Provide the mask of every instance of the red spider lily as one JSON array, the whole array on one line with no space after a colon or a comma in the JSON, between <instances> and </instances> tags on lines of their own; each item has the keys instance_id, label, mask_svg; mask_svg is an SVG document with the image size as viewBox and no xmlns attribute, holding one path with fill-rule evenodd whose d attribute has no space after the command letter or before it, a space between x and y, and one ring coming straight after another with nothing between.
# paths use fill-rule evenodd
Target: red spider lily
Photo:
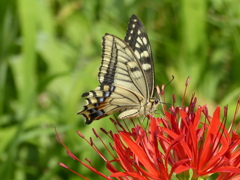
<instances>
[{"instance_id":1,"label":"red spider lily","mask_svg":"<svg viewBox=\"0 0 240 180\"><path fill-rule=\"evenodd\" d=\"M85 163L72 154L70 150L66 147L58 136L58 138L66 149L69 156L78 161L93 172L106 179L137 180L170 180L174 175L176 179L190 178L197 179L200 177L205 178L213 174L218 173L218 180L236 179L240 179L240 136L237 132L238 126L235 131L232 128L238 112L240 104L239 99L232 123L228 131L225 127L227 116L227 108L221 121L220 115L220 107L217 107L212 117L209 115L207 106L203 106L196 108L197 99L193 96L190 102L190 106L182 107L183 108L172 106L168 111L164 110L164 116L160 118L155 118L152 116L148 116L150 123L147 129L133 123L134 127L131 129L127 126L123 126L124 121L112 121L117 129L117 133L107 132L102 128L100 129L113 140L113 145L108 146L104 143L99 135L93 130L96 137L102 142L106 149L113 158L109 161L95 145L91 137L88 141L79 131L78 133L99 155L106 163L106 167L110 173L108 176L98 171L92 164L90 160L86 159L88 163ZM63 167L68 169L85 179L89 179L74 171L62 163L58 163Z\"/></svg>"},{"instance_id":2,"label":"red spider lily","mask_svg":"<svg viewBox=\"0 0 240 180\"><path fill-rule=\"evenodd\" d=\"M157 120L159 124L163 124L163 127L160 127L158 132L159 142L166 153L165 158L172 167L176 167L173 171L178 174L190 169L193 171L193 179L197 179L199 177L207 177L214 173L221 172L219 178L223 176L221 173L227 173L228 178L223 178L228 180L230 176L237 176L240 172L240 151L239 147L240 143L240 136L235 131L231 132L235 135L230 138L230 133L226 130L224 125L220 121L220 108L217 107L212 117L208 115L206 106L203 107L199 107L195 113L188 110L183 110L179 108L172 108L172 113L166 112L166 118L156 118L158 119L151 118L151 122ZM185 159L189 161L179 166L178 162Z\"/></svg>"}]
</instances>

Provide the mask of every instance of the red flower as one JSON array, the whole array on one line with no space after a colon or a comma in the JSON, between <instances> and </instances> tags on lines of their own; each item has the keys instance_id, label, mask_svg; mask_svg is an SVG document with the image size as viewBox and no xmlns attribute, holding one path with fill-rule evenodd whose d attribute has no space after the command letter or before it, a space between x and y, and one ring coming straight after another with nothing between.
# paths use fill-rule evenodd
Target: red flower
<instances>
[{"instance_id":1,"label":"red flower","mask_svg":"<svg viewBox=\"0 0 240 180\"><path fill-rule=\"evenodd\" d=\"M239 152L240 136L233 132L235 136L230 137L230 133L226 130L224 125L220 121L220 107L217 107L212 117L208 115L206 106L203 107L199 107L196 112L191 112L191 110L183 110L179 108L172 108L172 113L165 112L167 117L158 119L159 123L165 126L160 128L163 133L159 133L161 137L167 137L166 141L159 141L166 153L166 159L172 167L177 167L173 171L178 174L190 169L193 171L193 179L197 179L199 177L205 177L218 172L225 172L232 173L231 176L239 175L240 171L239 168L240 162L239 160L240 156ZM178 165L179 161L184 160L189 160L184 164ZM170 156L169 150L172 152ZM153 118L151 120L152 123Z\"/></svg>"},{"instance_id":2,"label":"red flower","mask_svg":"<svg viewBox=\"0 0 240 180\"><path fill-rule=\"evenodd\" d=\"M133 123L134 127L130 130L128 126L123 126L124 121L112 121L118 131L117 133L107 132L103 129L100 129L113 140L114 145L109 148L93 129L95 135L104 145L113 158L109 161L99 150L90 138L89 142L79 131L78 133L102 158L106 163L106 167L110 173L109 175L104 175L92 166L91 161L86 159L89 164L85 163L74 156L57 135L60 141L64 146L70 156L94 172L106 179L110 179L115 178L119 179L150 180L167 180L174 176L179 179L183 178L189 178L196 179L200 177L207 177L218 172L218 180L233 179L239 179L240 169L240 137L236 130L231 129L234 123L239 109L240 101L239 99L231 127L227 130L225 127L227 116L225 112L222 121L220 117L220 107L217 107L212 117L208 113L207 106L200 106L195 111L197 99L193 96L189 106L180 108L172 106L168 111L164 110L164 116L160 118L155 118L152 116L148 116L150 123L147 129ZM87 179L74 171L62 163L58 163L62 166L72 171L85 179Z\"/></svg>"}]
</instances>

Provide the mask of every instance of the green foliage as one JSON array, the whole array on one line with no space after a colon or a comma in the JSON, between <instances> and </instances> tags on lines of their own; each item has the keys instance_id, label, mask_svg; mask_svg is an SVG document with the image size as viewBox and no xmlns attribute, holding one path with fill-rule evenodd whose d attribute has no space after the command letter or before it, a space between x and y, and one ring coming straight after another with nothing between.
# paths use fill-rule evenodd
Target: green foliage
<instances>
[{"instance_id":1,"label":"green foliage","mask_svg":"<svg viewBox=\"0 0 240 180\"><path fill-rule=\"evenodd\" d=\"M81 97L82 93L95 88L97 84L97 74L101 59L101 37L106 33L110 33L124 39L129 17L135 13L145 24L152 46L155 64L157 85L167 84L173 74L176 78L166 89L166 96L170 97L173 92L178 98L182 96L185 82L187 77L191 77L188 93L188 99L194 91L201 105L207 104L213 108L218 104L222 106L229 104L229 114L231 119L240 90L240 78L239 74L240 60L240 4L238 0L181 0L177 1L163 0L134 0L114 1L106 0L98 1L76 0L56 0L52 1L42 0L35 1L30 0L0 1L0 145L0 176L7 180L38 179L44 180L49 179L79 179L76 175L60 167L57 163L64 162L75 170L91 179L95 179L93 173L68 157L64 149L55 138L54 125L70 149L82 160L87 157L95 162L95 166L104 172L104 165L93 152L88 151L89 147L74 132L79 129L86 137L93 136L91 129L100 127L109 128L105 124L111 124L108 118L94 123L89 126L85 125L83 119L75 114L81 109L85 102ZM177 103L181 103L179 98ZM82 149L87 149L86 153Z\"/></svg>"}]
</instances>

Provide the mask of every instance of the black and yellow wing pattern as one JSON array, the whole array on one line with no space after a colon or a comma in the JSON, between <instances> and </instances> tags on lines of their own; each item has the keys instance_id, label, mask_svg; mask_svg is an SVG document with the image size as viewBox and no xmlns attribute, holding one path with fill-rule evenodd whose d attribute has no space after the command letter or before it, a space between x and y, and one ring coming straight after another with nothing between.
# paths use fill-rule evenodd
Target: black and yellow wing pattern
<instances>
[{"instance_id":1,"label":"black and yellow wing pattern","mask_svg":"<svg viewBox=\"0 0 240 180\"><path fill-rule=\"evenodd\" d=\"M122 119L138 117L142 115L153 114L156 108L159 103L158 99L153 97L154 93L154 69L151 49L148 37L145 29L142 23L136 15L132 15L129 23L127 32L124 40L110 34L105 34L102 39L102 60L98 75L98 79L100 84L96 89L83 94L82 97L86 97L86 104L81 112L77 113L83 115L86 119L85 123L90 124L93 120L97 120L102 118L115 112L120 112L118 117Z\"/></svg>"}]
</instances>

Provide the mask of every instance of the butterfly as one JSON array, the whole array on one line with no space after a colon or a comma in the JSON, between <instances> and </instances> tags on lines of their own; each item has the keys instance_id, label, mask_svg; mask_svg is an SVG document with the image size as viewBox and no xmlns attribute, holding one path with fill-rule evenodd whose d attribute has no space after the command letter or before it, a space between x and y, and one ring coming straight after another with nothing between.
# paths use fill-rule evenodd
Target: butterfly
<instances>
[{"instance_id":1,"label":"butterfly","mask_svg":"<svg viewBox=\"0 0 240 180\"><path fill-rule=\"evenodd\" d=\"M160 101L158 98L153 97L155 84L154 79L154 67L151 48L147 34L144 25L136 15L132 15L129 22L127 32L124 40L110 34L105 34L102 39L102 60L98 75L98 80L100 84L96 89L85 93L81 96L86 98L86 104L83 110L78 113L84 116L86 120L85 123L90 124L93 120L98 120L115 112L121 112L118 116L119 119L135 118L140 116L154 113Z\"/></svg>"}]
</instances>

